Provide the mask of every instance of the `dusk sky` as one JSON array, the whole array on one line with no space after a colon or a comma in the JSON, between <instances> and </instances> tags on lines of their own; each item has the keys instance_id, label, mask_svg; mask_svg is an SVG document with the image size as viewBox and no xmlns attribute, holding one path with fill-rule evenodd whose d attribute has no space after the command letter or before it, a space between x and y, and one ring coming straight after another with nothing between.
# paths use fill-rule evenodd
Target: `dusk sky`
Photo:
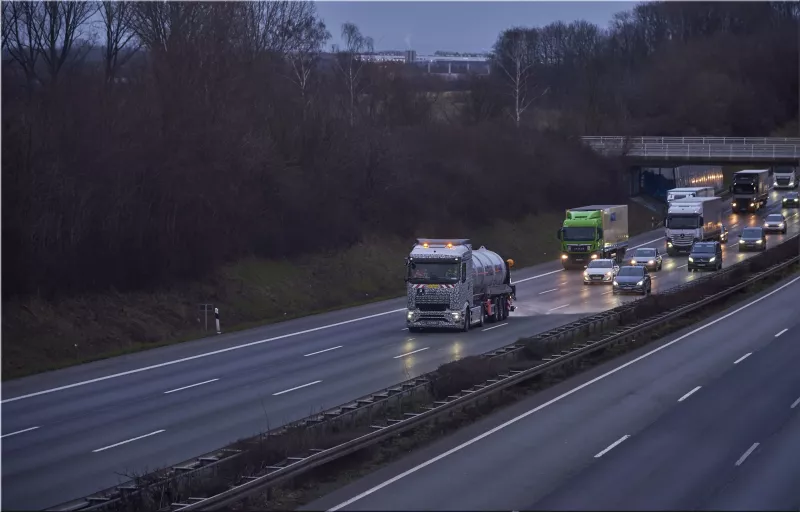
<instances>
[{"instance_id":1,"label":"dusk sky","mask_svg":"<svg viewBox=\"0 0 800 512\"><path fill-rule=\"evenodd\" d=\"M410 47L420 54L428 54L438 50L445 50L465 52L488 52L501 31L512 26L541 26L560 20L567 22L581 19L606 27L614 13L632 8L636 2L580 2L576 1L546 2L533 1L493 2L430 2L426 1L404 2L361 1L317 1L317 9L333 36L328 44L340 44L340 24L350 21L358 25L363 34L374 38L376 50L402 50Z\"/></svg>"}]
</instances>

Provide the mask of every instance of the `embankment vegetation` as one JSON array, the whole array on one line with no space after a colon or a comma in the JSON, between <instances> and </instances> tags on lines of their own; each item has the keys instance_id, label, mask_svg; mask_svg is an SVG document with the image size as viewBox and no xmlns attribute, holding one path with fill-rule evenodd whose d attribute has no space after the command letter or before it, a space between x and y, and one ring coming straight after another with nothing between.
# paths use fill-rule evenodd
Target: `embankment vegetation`
<instances>
[{"instance_id":1,"label":"embankment vegetation","mask_svg":"<svg viewBox=\"0 0 800 512\"><path fill-rule=\"evenodd\" d=\"M797 4L788 3L649 3L617 16L607 30L582 22L504 31L497 39L491 75L452 82L427 75L414 66L369 62L372 40L350 23L341 27L343 44L335 54L322 51L331 35L310 2L179 3L125 2L75 3L3 2L2 182L3 304L3 378L198 335L197 303L212 302L222 309L226 326L266 321L400 293L401 258L414 236L467 236L502 251L508 249L521 264L541 262L562 209L577 204L625 201L621 163L598 157L576 139L581 134L764 135L797 127ZM464 89L458 108L441 108L452 89Z\"/></svg>"}]
</instances>

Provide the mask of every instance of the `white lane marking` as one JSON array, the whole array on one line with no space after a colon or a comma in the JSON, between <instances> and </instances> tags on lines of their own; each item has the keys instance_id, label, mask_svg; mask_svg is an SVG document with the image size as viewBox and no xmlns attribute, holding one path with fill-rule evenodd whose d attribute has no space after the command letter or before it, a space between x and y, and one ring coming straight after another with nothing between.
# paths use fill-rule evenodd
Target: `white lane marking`
<instances>
[{"instance_id":1,"label":"white lane marking","mask_svg":"<svg viewBox=\"0 0 800 512\"><path fill-rule=\"evenodd\" d=\"M135 441L148 437L164 432L166 430L162 429L144 435L133 438L98 449L92 450L92 453L96 453Z\"/></svg>"},{"instance_id":2,"label":"white lane marking","mask_svg":"<svg viewBox=\"0 0 800 512\"><path fill-rule=\"evenodd\" d=\"M609 291L603 293L600 295L605 295L613 293L613 290L609 290Z\"/></svg>"},{"instance_id":3,"label":"white lane marking","mask_svg":"<svg viewBox=\"0 0 800 512\"><path fill-rule=\"evenodd\" d=\"M739 458L735 464L736 466L740 466L753 451L759 446L759 442L756 442Z\"/></svg>"},{"instance_id":4,"label":"white lane marking","mask_svg":"<svg viewBox=\"0 0 800 512\"><path fill-rule=\"evenodd\" d=\"M396 356L392 357L395 358L395 359L405 357L409 355L417 353L429 349L429 347L425 347L425 348L418 349L413 351Z\"/></svg>"},{"instance_id":5,"label":"white lane marking","mask_svg":"<svg viewBox=\"0 0 800 512\"><path fill-rule=\"evenodd\" d=\"M303 355L305 356L303 357L307 357L327 352L338 349L344 347L342 346L337 346L335 347L334 347L318 351Z\"/></svg>"},{"instance_id":6,"label":"white lane marking","mask_svg":"<svg viewBox=\"0 0 800 512\"><path fill-rule=\"evenodd\" d=\"M407 331L408 329L409 328L405 328L401 329L401 331Z\"/></svg>"},{"instance_id":7,"label":"white lane marking","mask_svg":"<svg viewBox=\"0 0 800 512\"><path fill-rule=\"evenodd\" d=\"M114 374L75 383L7 399L0 401L2 404L73 388L120 377L135 374L176 364L208 357L270 342L341 326L398 312L407 312L407 307L335 323L282 335L266 339L195 355Z\"/></svg>"},{"instance_id":8,"label":"white lane marking","mask_svg":"<svg viewBox=\"0 0 800 512\"><path fill-rule=\"evenodd\" d=\"M729 244L728 243L727 247L733 247L737 245L739 243L737 242Z\"/></svg>"},{"instance_id":9,"label":"white lane marking","mask_svg":"<svg viewBox=\"0 0 800 512\"><path fill-rule=\"evenodd\" d=\"M312 382L298 386L285 390L275 393L273 393L273 396L277 396L291 392L300 389L314 385L319 383L323 381L322 380L319 380Z\"/></svg>"},{"instance_id":10,"label":"white lane marking","mask_svg":"<svg viewBox=\"0 0 800 512\"><path fill-rule=\"evenodd\" d=\"M700 389L701 389L701 386L698 386L696 387L678 399L678 402L682 402L683 401Z\"/></svg>"},{"instance_id":11,"label":"white lane marking","mask_svg":"<svg viewBox=\"0 0 800 512\"><path fill-rule=\"evenodd\" d=\"M508 325L508 323L503 323L505 324L500 324L495 326L484 329L482 329L482 333L483 332L501 327Z\"/></svg>"},{"instance_id":12,"label":"white lane marking","mask_svg":"<svg viewBox=\"0 0 800 512\"><path fill-rule=\"evenodd\" d=\"M209 352L131 370L48 389L11 398L0 401L0 404L7 403L82 386L111 379L143 372L232 351L292 337L319 331L400 312L406 312L408 308L401 308L326 325L269 338ZM564 271L563 269L549 272L512 282L512 285ZM404 327L403 331L408 330Z\"/></svg>"},{"instance_id":13,"label":"white lane marking","mask_svg":"<svg viewBox=\"0 0 800 512\"><path fill-rule=\"evenodd\" d=\"M199 386L213 382L220 380L218 379L220 378L216 378L214 379L213 379L198 383L171 390L163 392L165 393L163 394L168 394Z\"/></svg>"},{"instance_id":14,"label":"white lane marking","mask_svg":"<svg viewBox=\"0 0 800 512\"><path fill-rule=\"evenodd\" d=\"M545 276L550 275L561 272L565 269L559 269L557 270L548 272L538 275L518 280L513 282L512 284L515 284L528 281L531 280L540 278Z\"/></svg>"},{"instance_id":15,"label":"white lane marking","mask_svg":"<svg viewBox=\"0 0 800 512\"><path fill-rule=\"evenodd\" d=\"M598 458L599 458L623 442L631 436L629 435L625 435L619 439L600 452L593 457Z\"/></svg>"},{"instance_id":16,"label":"white lane marking","mask_svg":"<svg viewBox=\"0 0 800 512\"><path fill-rule=\"evenodd\" d=\"M40 426L34 426L36 427L32 427L18 431L6 434L0 435L0 438L3 438L8 437L27 432L35 430L40 428Z\"/></svg>"},{"instance_id":17,"label":"white lane marking","mask_svg":"<svg viewBox=\"0 0 800 512\"><path fill-rule=\"evenodd\" d=\"M799 398L789 407L792 409L793 409L799 405L800 405L800 398Z\"/></svg>"},{"instance_id":18,"label":"white lane marking","mask_svg":"<svg viewBox=\"0 0 800 512\"><path fill-rule=\"evenodd\" d=\"M570 306L570 304L565 304L551 309L547 311L547 313Z\"/></svg>"},{"instance_id":19,"label":"white lane marking","mask_svg":"<svg viewBox=\"0 0 800 512\"><path fill-rule=\"evenodd\" d=\"M558 289L557 287L556 289L552 289L540 292L539 291L539 295L540 295L559 290Z\"/></svg>"},{"instance_id":20,"label":"white lane marking","mask_svg":"<svg viewBox=\"0 0 800 512\"><path fill-rule=\"evenodd\" d=\"M734 364L738 364L740 362L744 360L752 354L752 352L748 353L743 356L735 361Z\"/></svg>"},{"instance_id":21,"label":"white lane marking","mask_svg":"<svg viewBox=\"0 0 800 512\"><path fill-rule=\"evenodd\" d=\"M572 389L558 396L467 441L402 473L391 478L328 510L328 512L335 512L380 490L432 464L466 448L489 436L506 428L551 405L622 370L687 338L709 327L727 319L745 309L777 293L798 281L800 276L785 284L721 317L699 327L638 357Z\"/></svg>"},{"instance_id":22,"label":"white lane marking","mask_svg":"<svg viewBox=\"0 0 800 512\"><path fill-rule=\"evenodd\" d=\"M675 267L677 268L683 268L688 266L688 263L683 265L677 266Z\"/></svg>"},{"instance_id":23,"label":"white lane marking","mask_svg":"<svg viewBox=\"0 0 800 512\"><path fill-rule=\"evenodd\" d=\"M775 335L776 338L780 336L789 330L788 329L787 327L776 334Z\"/></svg>"},{"instance_id":24,"label":"white lane marking","mask_svg":"<svg viewBox=\"0 0 800 512\"><path fill-rule=\"evenodd\" d=\"M636 246L630 247L630 249L636 249L647 245L664 239L664 236L658 238L644 243Z\"/></svg>"}]
</instances>

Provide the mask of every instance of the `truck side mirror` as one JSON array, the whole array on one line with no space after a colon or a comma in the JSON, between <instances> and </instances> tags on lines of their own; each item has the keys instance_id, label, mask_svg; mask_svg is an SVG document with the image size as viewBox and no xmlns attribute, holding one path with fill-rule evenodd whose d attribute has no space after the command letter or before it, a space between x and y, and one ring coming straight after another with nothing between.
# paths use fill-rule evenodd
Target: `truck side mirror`
<instances>
[{"instance_id":1,"label":"truck side mirror","mask_svg":"<svg viewBox=\"0 0 800 512\"><path fill-rule=\"evenodd\" d=\"M562 235L563 228L559 228L557 231L557 233L556 238L561 239Z\"/></svg>"}]
</instances>

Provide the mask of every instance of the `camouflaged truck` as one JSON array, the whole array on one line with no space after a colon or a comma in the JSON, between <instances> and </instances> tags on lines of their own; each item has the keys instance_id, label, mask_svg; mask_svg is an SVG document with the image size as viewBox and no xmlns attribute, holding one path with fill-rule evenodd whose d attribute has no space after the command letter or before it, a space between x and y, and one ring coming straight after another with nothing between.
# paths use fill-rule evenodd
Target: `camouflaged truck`
<instances>
[{"instance_id":1,"label":"camouflaged truck","mask_svg":"<svg viewBox=\"0 0 800 512\"><path fill-rule=\"evenodd\" d=\"M428 328L441 328L456 329L466 332L472 326L481 326L488 322L503 321L515 307L511 301L516 300L515 289L510 280L510 269L513 265L513 260L504 261L498 254L483 247L473 250L469 239L418 239L406 261L407 305L407 325L410 332L418 332Z\"/></svg>"}]
</instances>

